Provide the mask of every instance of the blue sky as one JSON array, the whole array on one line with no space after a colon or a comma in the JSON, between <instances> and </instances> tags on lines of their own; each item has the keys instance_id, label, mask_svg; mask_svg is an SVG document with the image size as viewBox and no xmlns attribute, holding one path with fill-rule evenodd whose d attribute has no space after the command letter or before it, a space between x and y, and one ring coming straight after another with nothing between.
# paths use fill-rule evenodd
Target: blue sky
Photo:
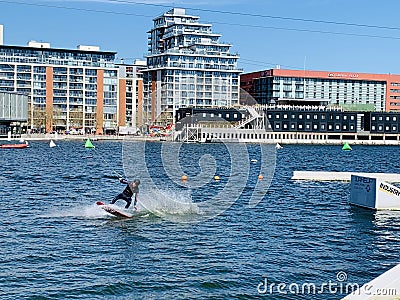
<instances>
[{"instance_id":1,"label":"blue sky","mask_svg":"<svg viewBox=\"0 0 400 300\"><path fill-rule=\"evenodd\" d=\"M396 0L373 1L369 0L221 0L178 1L158 0L77 0L73 1L31 0L0 0L0 24L4 24L4 45L25 45L30 40L49 42L53 48L75 49L77 45L97 45L103 50L116 51L118 57L130 62L134 59L143 59L147 52L147 31L152 28L152 19L160 15L172 7L182 7L187 9L187 13L200 16L200 21L213 24L213 31L222 34L221 41L233 44L231 52L240 54L239 67L248 72L269 69L279 64L281 68L332 71L400 74L400 25L398 21L398 13L400 9L400 1Z\"/></svg>"}]
</instances>

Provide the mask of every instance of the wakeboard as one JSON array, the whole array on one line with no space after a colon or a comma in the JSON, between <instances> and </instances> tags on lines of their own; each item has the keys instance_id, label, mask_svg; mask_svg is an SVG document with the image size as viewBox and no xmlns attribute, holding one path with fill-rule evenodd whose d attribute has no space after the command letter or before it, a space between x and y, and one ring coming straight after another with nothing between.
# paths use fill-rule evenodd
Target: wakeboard
<instances>
[{"instance_id":1,"label":"wakeboard","mask_svg":"<svg viewBox=\"0 0 400 300\"><path fill-rule=\"evenodd\" d=\"M130 214L121 210L120 210L114 206L108 205L100 201L99 201L95 203L97 204L97 205L108 213L121 218L131 218L135 216L132 214Z\"/></svg>"}]
</instances>

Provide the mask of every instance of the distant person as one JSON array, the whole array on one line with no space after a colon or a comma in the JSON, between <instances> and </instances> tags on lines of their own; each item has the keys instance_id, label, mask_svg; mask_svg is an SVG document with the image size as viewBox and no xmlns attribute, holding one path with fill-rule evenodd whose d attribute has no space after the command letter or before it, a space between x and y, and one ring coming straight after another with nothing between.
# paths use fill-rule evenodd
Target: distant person
<instances>
[{"instance_id":1,"label":"distant person","mask_svg":"<svg viewBox=\"0 0 400 300\"><path fill-rule=\"evenodd\" d=\"M132 202L132 196L135 195L134 202L134 209L137 210L137 203L138 199L137 196L139 192L139 190L138 186L140 185L140 180L138 179L133 180L135 181L129 182L125 179L119 177L119 181L124 184L127 184L123 192L117 195L111 202L111 204L113 204L119 199L121 199L127 202L125 209L129 208Z\"/></svg>"}]
</instances>

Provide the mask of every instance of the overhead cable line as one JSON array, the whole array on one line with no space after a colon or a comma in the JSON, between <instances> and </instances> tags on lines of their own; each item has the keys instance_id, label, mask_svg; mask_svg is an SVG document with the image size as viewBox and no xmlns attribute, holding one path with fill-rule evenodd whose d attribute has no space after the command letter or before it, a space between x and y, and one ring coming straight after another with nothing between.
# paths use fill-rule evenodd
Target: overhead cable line
<instances>
[{"instance_id":1,"label":"overhead cable line","mask_svg":"<svg viewBox=\"0 0 400 300\"><path fill-rule=\"evenodd\" d=\"M243 12L228 11L220 10L204 9L200 8L186 7L186 9L197 11L216 13L234 15L250 17L267 18L284 20L305 22L318 23L337 25L350 26L371 28L391 30L399 30L400 32L400 27L383 26L379 25L374 25L355 23L332 21L319 20L302 18L287 17L268 15L247 13ZM129 4L134 4L148 6L160 7L167 8L171 8L171 5L160 4L140 2L136 1L120 0L106 0L110 3Z\"/></svg>"},{"instance_id":2,"label":"overhead cable line","mask_svg":"<svg viewBox=\"0 0 400 300\"><path fill-rule=\"evenodd\" d=\"M105 10L101 10L82 8L66 6L47 4L33 3L23 2L4 0L0 0L0 3L18 4L25 5L41 7L42 7L71 10L89 12L101 13L110 14L122 15L133 16L151 18L155 16L151 16L142 14L138 14L126 12L121 12Z\"/></svg>"},{"instance_id":3,"label":"overhead cable line","mask_svg":"<svg viewBox=\"0 0 400 300\"><path fill-rule=\"evenodd\" d=\"M241 16L263 18L277 19L281 20L314 23L335 25L348 26L370 28L390 30L399 30L400 32L400 27L384 26L380 25L342 22L312 19L300 18L278 16L270 15L256 14L241 12L218 10L206 9L191 7L186 7L186 9L197 11L216 13ZM46 4L32 3L16 1L6 0L0 0L0 2L7 3L18 4L22 4L36 6L50 7L57 8L78 10L96 12L117 14L126 15L132 15L136 16L153 18L155 16L151 16L139 14L135 14L124 12L118 12L101 10L97 10L63 6L54 5ZM108 0L104 2L107 3L123 4L132 5L139 5L166 8L170 9L174 6L169 5L134 1L122 0Z\"/></svg>"},{"instance_id":4,"label":"overhead cable line","mask_svg":"<svg viewBox=\"0 0 400 300\"><path fill-rule=\"evenodd\" d=\"M365 34L351 33L319 30L305 29L272 26L258 25L252 24L230 23L225 22L211 21L212 24L219 24L224 25L257 28L280 30L294 31L301 32L306 32L324 34L344 35L349 36L366 37L370 38L391 39L396 40L400 39L400 37L391 36L375 35ZM55 5L21 2L8 0L0 0L0 3L7 3L27 5L33 6L72 10L90 12L103 13L132 16L151 18L154 16L125 12L120 12L103 10L99 10L83 8L72 7ZM110 2L125 2L133 4L144 4L139 2L133 2L117 0L107 0ZM146 5L159 6L163 5L157 4L146 4Z\"/></svg>"},{"instance_id":5,"label":"overhead cable line","mask_svg":"<svg viewBox=\"0 0 400 300\"><path fill-rule=\"evenodd\" d=\"M393 39L395 40L400 39L400 37L390 36L375 35L365 34L340 32L330 31L317 30L307 29L292 28L286 27L266 26L264 25L244 24L236 23L228 23L224 22L212 21L213 24L217 24L233 26L247 27L256 28L272 29L277 30L285 30L289 31L306 32L315 33L328 34L339 35L354 36L363 37L374 38L389 39Z\"/></svg>"}]
</instances>

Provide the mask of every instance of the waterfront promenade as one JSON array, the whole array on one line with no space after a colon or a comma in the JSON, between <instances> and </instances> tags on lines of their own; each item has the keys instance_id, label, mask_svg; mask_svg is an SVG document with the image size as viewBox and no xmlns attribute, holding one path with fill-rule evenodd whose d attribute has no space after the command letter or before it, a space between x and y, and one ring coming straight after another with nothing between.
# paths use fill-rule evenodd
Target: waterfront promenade
<instances>
[{"instance_id":1,"label":"waterfront promenade","mask_svg":"<svg viewBox=\"0 0 400 300\"><path fill-rule=\"evenodd\" d=\"M203 133L199 132L199 138L192 140L182 142L195 142L202 143L206 142L217 143L230 143L234 142L247 143L278 144L283 145L342 145L347 142L351 145L387 145L396 146L400 145L400 135L389 135L385 134L379 135L377 134L363 135L361 140L358 135L340 134L312 133L287 132L289 133L267 132L258 130L234 129L229 130L230 128L221 129L214 128L210 130L209 128L202 128ZM85 140L89 138L93 141L98 141L102 140L111 141L161 141L166 142L179 141L172 136L162 137L123 135L77 135L33 134L24 134L19 137L11 137L12 140L17 141L22 139L28 141L41 141L60 140L64 141L73 140ZM8 137L2 137L0 141L7 141ZM213 135L213 139L206 138ZM202 136L204 132L204 139Z\"/></svg>"},{"instance_id":2,"label":"waterfront promenade","mask_svg":"<svg viewBox=\"0 0 400 300\"><path fill-rule=\"evenodd\" d=\"M125 140L152 141L160 141L160 137L140 136L136 136L128 135L130 136L120 135L67 135L57 134L59 135L53 134L23 134L19 137L11 137L11 140L16 141L20 140L31 141L48 141L52 140L56 141L83 140L90 139L93 141L98 141L102 140L111 141ZM0 141L6 141L8 140L7 136L0 139Z\"/></svg>"}]
</instances>

